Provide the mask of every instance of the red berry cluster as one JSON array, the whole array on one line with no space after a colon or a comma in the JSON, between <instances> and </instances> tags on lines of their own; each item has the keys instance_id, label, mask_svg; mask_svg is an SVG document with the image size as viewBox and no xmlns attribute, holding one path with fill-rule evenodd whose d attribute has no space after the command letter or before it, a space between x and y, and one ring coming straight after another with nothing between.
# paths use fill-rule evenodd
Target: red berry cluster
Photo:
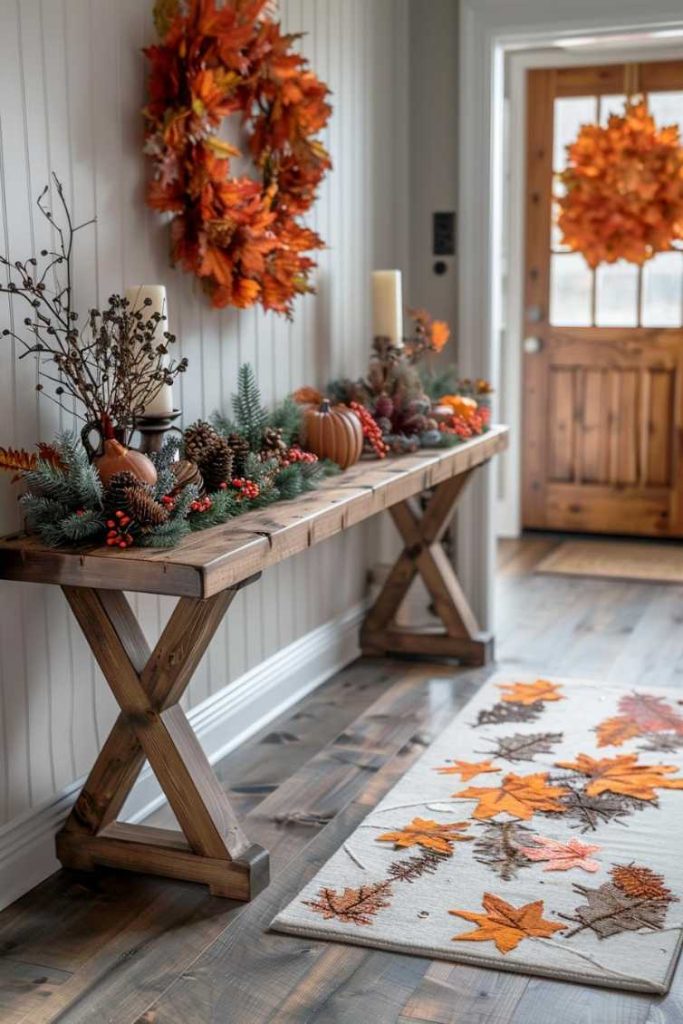
<instances>
[{"instance_id":1,"label":"red berry cluster","mask_svg":"<svg viewBox=\"0 0 683 1024\"><path fill-rule=\"evenodd\" d=\"M485 406L480 406L466 417L455 415L445 422L440 424L439 429L444 433L455 435L464 440L483 433L490 420L490 409Z\"/></svg>"},{"instance_id":2,"label":"red berry cluster","mask_svg":"<svg viewBox=\"0 0 683 1024\"><path fill-rule=\"evenodd\" d=\"M196 499L190 503L190 511L200 513L207 511L211 508L213 503L210 497L208 495L204 497Z\"/></svg>"},{"instance_id":3,"label":"red berry cluster","mask_svg":"<svg viewBox=\"0 0 683 1024\"><path fill-rule=\"evenodd\" d=\"M134 543L134 539L128 529L132 520L126 513L121 510L116 510L113 518L106 521L107 531L106 546L117 546L123 549L129 547Z\"/></svg>"},{"instance_id":4,"label":"red berry cluster","mask_svg":"<svg viewBox=\"0 0 683 1024\"><path fill-rule=\"evenodd\" d=\"M383 441L381 429L369 411L358 402L352 401L350 407L360 419L364 437L374 451L378 458L383 459L389 450L387 444Z\"/></svg>"},{"instance_id":5,"label":"red berry cluster","mask_svg":"<svg viewBox=\"0 0 683 1024\"><path fill-rule=\"evenodd\" d=\"M260 493L259 485L253 480L246 478L233 478L231 481L231 486L238 491L238 498L241 500L252 500L258 497Z\"/></svg>"},{"instance_id":6,"label":"red berry cluster","mask_svg":"<svg viewBox=\"0 0 683 1024\"><path fill-rule=\"evenodd\" d=\"M285 457L281 462L281 466L287 467L294 463L314 463L318 461L318 456L311 452L302 450L297 444L288 449Z\"/></svg>"},{"instance_id":7,"label":"red berry cluster","mask_svg":"<svg viewBox=\"0 0 683 1024\"><path fill-rule=\"evenodd\" d=\"M169 512L174 508L176 503L176 499L172 495L168 494L161 497L161 502Z\"/></svg>"}]
</instances>

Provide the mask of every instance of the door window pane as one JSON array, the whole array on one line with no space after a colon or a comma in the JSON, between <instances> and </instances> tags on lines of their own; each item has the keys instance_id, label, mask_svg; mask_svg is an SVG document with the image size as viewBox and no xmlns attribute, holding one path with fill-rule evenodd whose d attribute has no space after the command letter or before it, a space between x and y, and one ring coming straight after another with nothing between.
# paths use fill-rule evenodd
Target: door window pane
<instances>
[{"instance_id":1,"label":"door window pane","mask_svg":"<svg viewBox=\"0 0 683 1024\"><path fill-rule=\"evenodd\" d=\"M555 171L561 171L566 165L566 146L574 141L582 125L588 123L595 122L597 114L597 106L596 97L584 96L582 97L556 98L554 105L554 151L553 166Z\"/></svg>"},{"instance_id":2,"label":"door window pane","mask_svg":"<svg viewBox=\"0 0 683 1024\"><path fill-rule=\"evenodd\" d=\"M638 267L623 260L613 264L604 264L599 266L596 273L596 325L603 327L617 326L622 327L633 327L638 325Z\"/></svg>"},{"instance_id":3,"label":"door window pane","mask_svg":"<svg viewBox=\"0 0 683 1024\"><path fill-rule=\"evenodd\" d=\"M680 327L682 323L683 295L683 252L666 252L658 254L644 265L643 272L642 324L646 327Z\"/></svg>"},{"instance_id":4,"label":"door window pane","mask_svg":"<svg viewBox=\"0 0 683 1024\"><path fill-rule=\"evenodd\" d=\"M553 325L576 326L590 326L592 322L592 274L582 255L577 253L560 253L551 255L550 320Z\"/></svg>"},{"instance_id":5,"label":"door window pane","mask_svg":"<svg viewBox=\"0 0 683 1024\"><path fill-rule=\"evenodd\" d=\"M674 124L680 128L683 123L683 92L677 91L673 92L653 92L648 95L648 103L650 111L654 118L657 127L664 127Z\"/></svg>"},{"instance_id":6,"label":"door window pane","mask_svg":"<svg viewBox=\"0 0 683 1024\"><path fill-rule=\"evenodd\" d=\"M604 126L607 125L610 115L616 114L620 116L623 115L625 105L627 97L625 95L603 95L599 97L599 123Z\"/></svg>"}]
</instances>

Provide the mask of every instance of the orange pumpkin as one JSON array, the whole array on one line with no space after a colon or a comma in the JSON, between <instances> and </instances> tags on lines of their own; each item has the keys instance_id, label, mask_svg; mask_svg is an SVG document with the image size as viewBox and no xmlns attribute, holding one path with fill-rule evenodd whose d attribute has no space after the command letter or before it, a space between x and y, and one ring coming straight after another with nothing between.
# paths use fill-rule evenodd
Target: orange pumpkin
<instances>
[{"instance_id":1,"label":"orange pumpkin","mask_svg":"<svg viewBox=\"0 0 683 1024\"><path fill-rule=\"evenodd\" d=\"M304 430L306 447L320 458L330 459L338 464L344 470L358 461L363 449L363 433L360 420L352 410L341 404L332 408L328 399L323 399L319 407L307 410L304 415Z\"/></svg>"},{"instance_id":2,"label":"orange pumpkin","mask_svg":"<svg viewBox=\"0 0 683 1024\"><path fill-rule=\"evenodd\" d=\"M460 416L467 420L477 411L478 405L477 401L470 397L456 394L443 396L439 401L439 405L443 405L449 407L452 415Z\"/></svg>"},{"instance_id":3,"label":"orange pumpkin","mask_svg":"<svg viewBox=\"0 0 683 1024\"><path fill-rule=\"evenodd\" d=\"M115 439L106 439L104 443L104 453L93 460L105 488L113 476L124 471L130 472L137 480L149 485L155 484L157 479L157 472L151 460L142 453L128 448Z\"/></svg>"}]
</instances>

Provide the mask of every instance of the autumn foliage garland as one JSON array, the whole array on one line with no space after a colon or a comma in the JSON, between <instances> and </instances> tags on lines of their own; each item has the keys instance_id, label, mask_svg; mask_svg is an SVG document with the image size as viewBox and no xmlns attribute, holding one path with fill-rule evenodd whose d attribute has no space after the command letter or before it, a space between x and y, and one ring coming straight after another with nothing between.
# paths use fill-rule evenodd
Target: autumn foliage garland
<instances>
[{"instance_id":1,"label":"autumn foliage garland","mask_svg":"<svg viewBox=\"0 0 683 1024\"><path fill-rule=\"evenodd\" d=\"M150 62L145 151L152 160L154 173L146 197L150 207L171 214L171 260L199 277L214 306L262 307L291 317L295 295L312 291L310 275L316 264L308 253L325 247L321 238L301 221L316 199L318 187L332 163L318 136L330 117L329 90L309 69L307 60L292 48L299 36L283 34L279 24L267 17L267 0L228 0L220 7L217 0L158 0L156 12L162 43L144 50ZM259 178L231 177L231 159L240 152L218 136L224 117L239 115L248 139L248 150Z\"/></svg>"}]
</instances>

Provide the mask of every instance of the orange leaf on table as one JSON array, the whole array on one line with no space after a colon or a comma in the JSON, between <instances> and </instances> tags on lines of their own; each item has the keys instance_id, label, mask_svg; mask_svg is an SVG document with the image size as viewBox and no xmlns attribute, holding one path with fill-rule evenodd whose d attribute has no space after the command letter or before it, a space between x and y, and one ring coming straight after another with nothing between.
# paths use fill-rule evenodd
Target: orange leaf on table
<instances>
[{"instance_id":1,"label":"orange leaf on table","mask_svg":"<svg viewBox=\"0 0 683 1024\"><path fill-rule=\"evenodd\" d=\"M442 855L451 856L454 842L471 841L471 837L458 834L469 828L469 822L457 822L440 825L434 820L416 817L410 823L399 830L385 833L378 837L376 841L381 842L393 842L396 848L407 848L415 845Z\"/></svg>"},{"instance_id":2,"label":"orange leaf on table","mask_svg":"<svg viewBox=\"0 0 683 1024\"><path fill-rule=\"evenodd\" d=\"M487 773L500 773L502 769L494 766L490 760L486 760L477 762L471 762L455 760L445 766L441 766L433 769L441 774L447 775L452 774L459 774L462 781L468 781L480 774Z\"/></svg>"},{"instance_id":3,"label":"orange leaf on table","mask_svg":"<svg viewBox=\"0 0 683 1024\"><path fill-rule=\"evenodd\" d=\"M628 796L643 800L652 800L657 797L656 789L683 789L683 778L669 779L665 775L678 771L678 767L669 765L647 765L639 763L637 754L626 754L611 758L596 759L584 754L579 754L575 761L556 762L557 767L573 770L592 779L586 786L586 793L590 796L597 796L606 792Z\"/></svg>"},{"instance_id":4,"label":"orange leaf on table","mask_svg":"<svg viewBox=\"0 0 683 1024\"><path fill-rule=\"evenodd\" d=\"M517 682L509 684L498 684L498 688L502 691L502 701L507 702L528 705L541 701L556 701L566 699L560 692L560 685L545 679L539 679L532 683Z\"/></svg>"},{"instance_id":5,"label":"orange leaf on table","mask_svg":"<svg viewBox=\"0 0 683 1024\"><path fill-rule=\"evenodd\" d=\"M559 931L564 930L566 926L543 918L544 902L540 900L517 907L490 893L484 893L482 903L485 914L460 910L450 910L449 914L476 924L478 929L471 932L455 936L452 941L493 941L500 953L507 953L516 948L523 939L531 937L548 937Z\"/></svg>"},{"instance_id":6,"label":"orange leaf on table","mask_svg":"<svg viewBox=\"0 0 683 1024\"><path fill-rule=\"evenodd\" d=\"M537 812L562 812L566 809L559 799L570 791L565 787L553 785L548 782L549 775L546 771L525 776L520 776L514 773L506 775L498 787L472 787L452 794L454 798L476 799L478 804L472 815L476 819L484 820L492 818L504 812L527 821Z\"/></svg>"}]
</instances>

